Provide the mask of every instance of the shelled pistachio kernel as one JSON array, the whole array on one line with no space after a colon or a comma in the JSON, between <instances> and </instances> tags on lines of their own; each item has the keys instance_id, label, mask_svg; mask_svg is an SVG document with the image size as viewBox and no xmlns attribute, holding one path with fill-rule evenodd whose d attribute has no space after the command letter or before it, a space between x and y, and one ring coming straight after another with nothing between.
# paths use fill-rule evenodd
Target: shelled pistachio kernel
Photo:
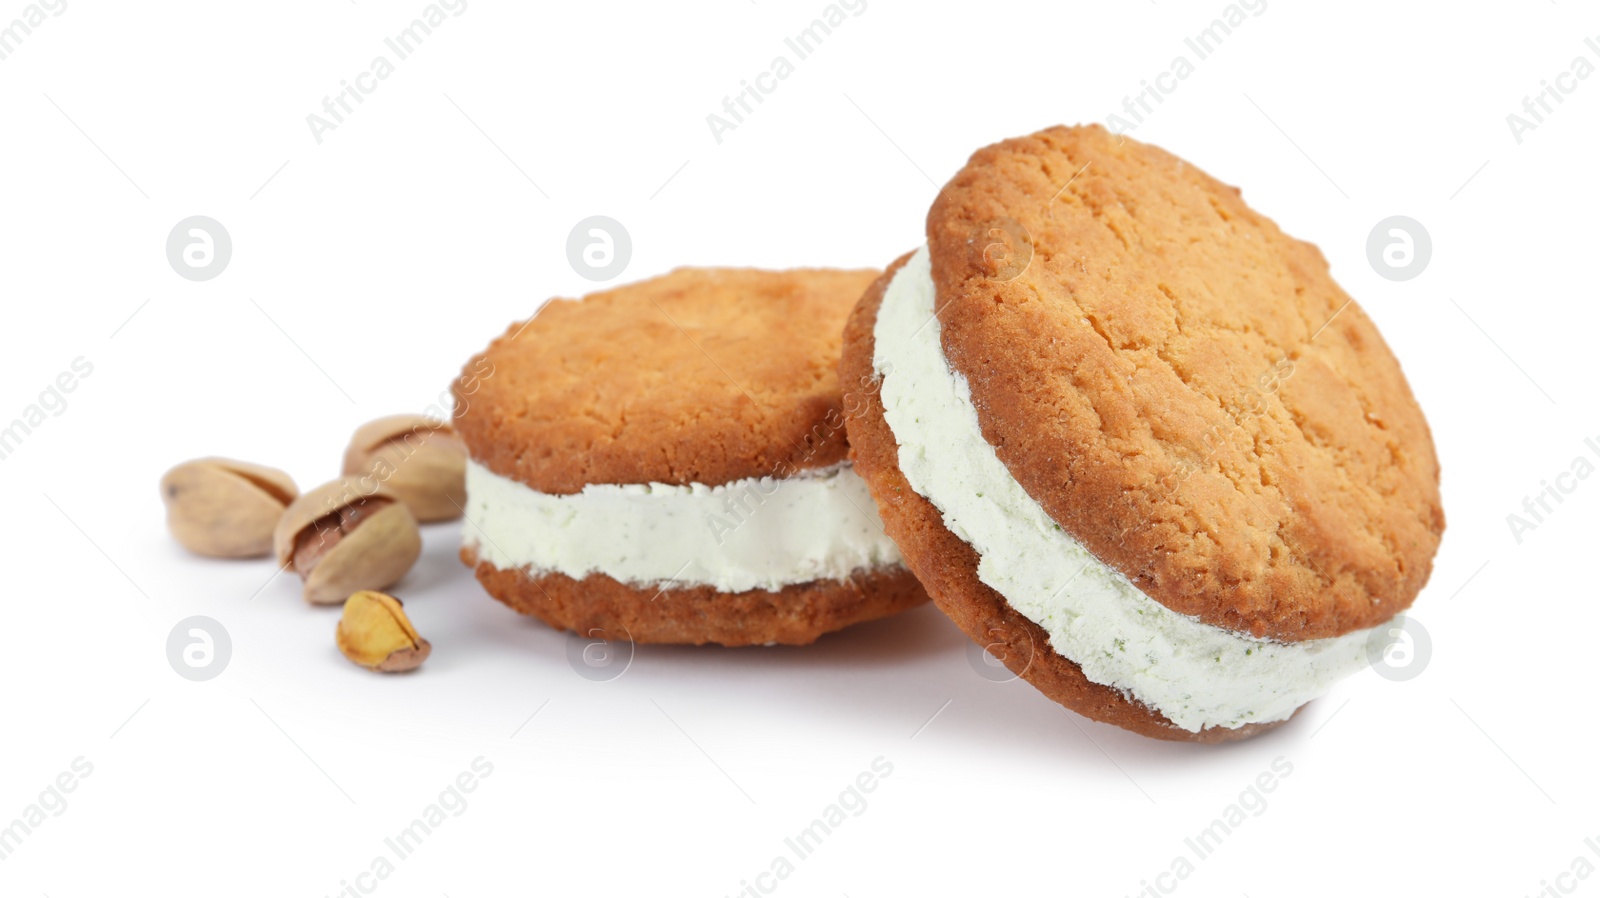
<instances>
[{"instance_id":1,"label":"shelled pistachio kernel","mask_svg":"<svg viewBox=\"0 0 1600 898\"><path fill-rule=\"evenodd\" d=\"M336 641L341 652L354 663L378 672L403 672L417 668L431 653L431 644L419 636L404 611L400 600L382 592L363 590L352 594L345 602L341 618L336 630Z\"/></svg>"}]
</instances>

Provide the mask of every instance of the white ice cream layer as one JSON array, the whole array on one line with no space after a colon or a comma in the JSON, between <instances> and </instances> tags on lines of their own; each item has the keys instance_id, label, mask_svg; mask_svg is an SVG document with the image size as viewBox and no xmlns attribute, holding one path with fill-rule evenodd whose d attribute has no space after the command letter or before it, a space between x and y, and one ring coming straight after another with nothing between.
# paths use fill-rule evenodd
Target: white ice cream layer
<instances>
[{"instance_id":1,"label":"white ice cream layer","mask_svg":"<svg viewBox=\"0 0 1600 898\"><path fill-rule=\"evenodd\" d=\"M597 572L631 584L670 587L709 585L723 592L778 588L818 580L843 580L855 572L903 562L897 546L886 536L866 485L847 464L803 473L787 478L751 478L720 485L615 484L589 485L576 495L545 494L469 460L463 541L484 560L501 569L526 569L535 574L557 572L578 579Z\"/></svg>"},{"instance_id":2,"label":"white ice cream layer","mask_svg":"<svg viewBox=\"0 0 1600 898\"><path fill-rule=\"evenodd\" d=\"M1213 626L1163 607L1061 529L1012 476L983 437L966 377L951 370L942 351L928 251L925 246L896 274L886 292L875 325L874 369L882 377L881 398L898 447L898 465L913 489L940 510L945 525L979 553L978 577L1049 634L1050 648L1080 666L1090 681L1110 686L1156 710L1182 728L1194 732L1208 726L1235 728L1249 723L1281 720L1366 663L1365 643L1371 630L1295 644L1263 640Z\"/></svg>"}]
</instances>

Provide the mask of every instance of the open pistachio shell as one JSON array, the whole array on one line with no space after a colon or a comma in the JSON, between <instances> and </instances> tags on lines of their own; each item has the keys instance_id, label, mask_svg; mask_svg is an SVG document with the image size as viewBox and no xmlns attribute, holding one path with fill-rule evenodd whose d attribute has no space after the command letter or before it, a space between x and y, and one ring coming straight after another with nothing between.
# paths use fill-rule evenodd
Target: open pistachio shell
<instances>
[{"instance_id":1,"label":"open pistachio shell","mask_svg":"<svg viewBox=\"0 0 1600 898\"><path fill-rule=\"evenodd\" d=\"M465 468L467 453L464 444L450 425L419 415L395 415L369 422L356 431L345 453L343 471L345 475L371 475L401 498L420 521L429 522L455 519L461 516L465 501Z\"/></svg>"},{"instance_id":2,"label":"open pistachio shell","mask_svg":"<svg viewBox=\"0 0 1600 898\"><path fill-rule=\"evenodd\" d=\"M287 509L275 533L274 544L279 562L294 569L304 580L304 598L315 604L338 604L356 591L383 589L399 581L421 555L421 541L417 523L409 509L390 490L372 485L367 478L341 478L307 493Z\"/></svg>"},{"instance_id":3,"label":"open pistachio shell","mask_svg":"<svg viewBox=\"0 0 1600 898\"><path fill-rule=\"evenodd\" d=\"M266 556L272 551L274 530L286 509L299 495L292 478L280 470L226 458L202 458L179 464L164 474L159 488L166 507L169 530L179 543L194 553L215 557L244 558Z\"/></svg>"}]
</instances>

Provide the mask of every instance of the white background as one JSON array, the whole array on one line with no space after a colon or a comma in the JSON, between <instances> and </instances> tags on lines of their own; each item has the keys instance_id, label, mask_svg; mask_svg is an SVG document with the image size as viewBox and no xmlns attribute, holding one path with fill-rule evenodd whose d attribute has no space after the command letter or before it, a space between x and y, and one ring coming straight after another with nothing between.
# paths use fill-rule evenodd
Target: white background
<instances>
[{"instance_id":1,"label":"white background","mask_svg":"<svg viewBox=\"0 0 1600 898\"><path fill-rule=\"evenodd\" d=\"M470 354L548 297L591 290L566 262L566 233L584 216L612 215L631 231L635 255L619 283L689 264L881 266L917 244L932 195L978 146L1059 122L1103 121L1222 10L1225 3L938 4L870 0L718 145L705 119L823 9L823 2L504 4L470 0L319 146L305 121L425 6L415 2L70 3L0 61L0 424L11 420L79 356L94 369L0 467L6 573L0 676L0 827L81 756L94 766L69 799L0 863L3 895L334 895L479 755L494 771L374 895L618 894L735 895L878 756L894 766L869 801L776 887L783 896L1020 893L1134 895L1280 756L1293 774L1177 888L1184 895L1404 893L1531 896L1572 866L1600 827L1592 751L1600 479L1587 480L1519 544L1505 519L1600 437L1594 367L1598 76L1587 80L1519 145L1505 118L1600 38L1600 13L1585 3L1284 3L1248 20L1135 131L1234 185L1291 233L1317 243L1400 356L1439 443L1449 525L1432 579L1414 609L1434 643L1422 676L1396 683L1364 671L1272 735L1221 749L1154 742L1067 714L1022 682L991 683L970 666L964 636L930 607L798 649L641 648L620 678L594 683L568 665L569 640L487 599L454 556L458 524L428 527L424 558L398 590L435 653L418 675L382 678L349 665L333 647L337 611L307 607L271 564L190 558L167 538L155 483L171 463L215 453L285 467L306 489L335 474L345 439L366 418L431 405ZM197 213L221 220L235 243L231 265L213 281L179 279L163 254L172 225ZM1432 264L1411 282L1381 280L1364 253L1372 225L1395 213L1419 219L1433 235ZM209 683L180 679L165 655L169 629L197 613L217 618L233 636L232 663ZM0 25L26 4L0 0ZM1560 882L1600 896L1600 880Z\"/></svg>"}]
</instances>

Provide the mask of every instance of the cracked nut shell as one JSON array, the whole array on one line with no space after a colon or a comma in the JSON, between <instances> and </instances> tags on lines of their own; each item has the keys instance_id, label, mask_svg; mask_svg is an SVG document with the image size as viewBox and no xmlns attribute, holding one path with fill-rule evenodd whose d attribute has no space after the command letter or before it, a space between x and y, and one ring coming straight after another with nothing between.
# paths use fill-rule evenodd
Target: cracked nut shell
<instances>
[{"instance_id":1,"label":"cracked nut shell","mask_svg":"<svg viewBox=\"0 0 1600 898\"><path fill-rule=\"evenodd\" d=\"M406 505L392 491L371 485L362 478L341 478L310 491L288 507L274 532L274 546L279 563L293 568L304 580L304 597L313 604L339 604L356 591L382 589L399 581L408 572L422 552L418 523Z\"/></svg>"},{"instance_id":2,"label":"cracked nut shell","mask_svg":"<svg viewBox=\"0 0 1600 898\"><path fill-rule=\"evenodd\" d=\"M460 518L466 499L464 479L467 453L464 443L450 425L419 415L392 415L372 421L357 429L344 455L343 472L346 476L368 475L389 489L408 505L417 519L425 523Z\"/></svg>"},{"instance_id":3,"label":"cracked nut shell","mask_svg":"<svg viewBox=\"0 0 1600 898\"><path fill-rule=\"evenodd\" d=\"M183 547L199 555L228 558L264 557L272 552L274 529L299 492L293 480L281 470L225 458L208 457L185 462L170 469L161 479L160 488L170 532Z\"/></svg>"}]
</instances>

